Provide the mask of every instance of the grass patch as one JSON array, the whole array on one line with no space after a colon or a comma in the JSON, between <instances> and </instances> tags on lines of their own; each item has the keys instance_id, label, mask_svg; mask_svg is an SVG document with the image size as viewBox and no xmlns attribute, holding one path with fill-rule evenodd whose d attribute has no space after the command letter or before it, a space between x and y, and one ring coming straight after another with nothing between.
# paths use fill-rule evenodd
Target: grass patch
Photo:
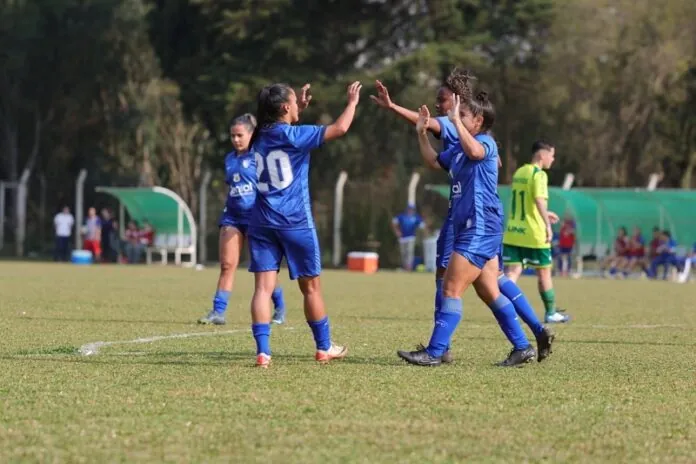
<instances>
[{"instance_id":1,"label":"grass patch","mask_svg":"<svg viewBox=\"0 0 696 464\"><path fill-rule=\"evenodd\" d=\"M405 365L394 352L428 340L432 322L433 276L384 272L371 276L327 271L323 283L335 341L349 345L350 353L345 361L322 367L314 362L311 332L303 320L299 290L282 275L289 310L287 327L274 327L272 339L274 366L265 372L254 368L254 342L248 331L252 278L241 271L230 303L227 327L203 327L194 323L209 308L216 272L154 267L81 267L47 264L0 263L0 361L3 373L0 385L0 462L372 462L694 462L696 458L696 393L693 367L696 363L696 314L693 310L694 286L638 281L558 280L558 302L573 315L573 323L556 328L559 343L548 362L511 370L492 367L510 350L489 311L470 294L464 298L465 316L453 344L455 365L427 369ZM143 338L194 333L209 335L102 346L97 356L75 356L76 348L96 341L127 342ZM521 283L536 308L541 307L533 279Z\"/></svg>"}]
</instances>

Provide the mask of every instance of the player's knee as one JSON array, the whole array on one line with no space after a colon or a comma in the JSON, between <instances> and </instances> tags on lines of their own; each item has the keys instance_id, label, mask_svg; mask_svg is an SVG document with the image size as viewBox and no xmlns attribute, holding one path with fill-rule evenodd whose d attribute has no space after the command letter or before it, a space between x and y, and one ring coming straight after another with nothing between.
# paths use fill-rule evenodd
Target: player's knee
<instances>
[{"instance_id":1,"label":"player's knee","mask_svg":"<svg viewBox=\"0 0 696 464\"><path fill-rule=\"evenodd\" d=\"M321 292L320 280L318 276L313 277L300 277L298 280L299 287L303 295L307 296L319 293Z\"/></svg>"},{"instance_id":2,"label":"player's knee","mask_svg":"<svg viewBox=\"0 0 696 464\"><path fill-rule=\"evenodd\" d=\"M237 263L233 260L229 259L225 259L220 261L220 269L223 274L231 273L235 271L237 266Z\"/></svg>"}]
</instances>

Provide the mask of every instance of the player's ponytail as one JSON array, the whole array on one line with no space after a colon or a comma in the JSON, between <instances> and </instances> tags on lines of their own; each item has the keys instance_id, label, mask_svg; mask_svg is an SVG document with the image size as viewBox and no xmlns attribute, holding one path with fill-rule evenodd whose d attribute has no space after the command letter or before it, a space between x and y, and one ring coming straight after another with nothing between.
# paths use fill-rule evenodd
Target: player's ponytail
<instances>
[{"instance_id":1,"label":"player's ponytail","mask_svg":"<svg viewBox=\"0 0 696 464\"><path fill-rule=\"evenodd\" d=\"M474 116L483 115L483 122L481 128L481 132L487 132L491 130L495 121L495 109L492 102L489 100L488 93L484 91L479 91L474 97L469 100L468 106Z\"/></svg>"},{"instance_id":2,"label":"player's ponytail","mask_svg":"<svg viewBox=\"0 0 696 464\"><path fill-rule=\"evenodd\" d=\"M288 102L293 91L291 87L286 84L278 83L262 88L257 97L257 105L256 118L257 124L251 137L250 145L254 144L262 128L270 125L276 122L283 116L282 105Z\"/></svg>"},{"instance_id":3,"label":"player's ponytail","mask_svg":"<svg viewBox=\"0 0 696 464\"><path fill-rule=\"evenodd\" d=\"M449 89L453 93L459 96L462 101L468 101L472 96L474 82L477 78L468 70L464 69L454 68L445 80L443 86Z\"/></svg>"}]
</instances>

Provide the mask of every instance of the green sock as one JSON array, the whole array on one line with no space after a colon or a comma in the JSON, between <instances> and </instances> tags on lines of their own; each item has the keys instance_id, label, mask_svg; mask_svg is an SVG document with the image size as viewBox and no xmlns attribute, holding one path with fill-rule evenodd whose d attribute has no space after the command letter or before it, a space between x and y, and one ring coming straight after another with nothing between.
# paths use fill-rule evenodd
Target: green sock
<instances>
[{"instance_id":1,"label":"green sock","mask_svg":"<svg viewBox=\"0 0 696 464\"><path fill-rule=\"evenodd\" d=\"M546 291L540 291L540 295L544 305L546 314L547 316L555 313L555 289L551 289Z\"/></svg>"}]
</instances>

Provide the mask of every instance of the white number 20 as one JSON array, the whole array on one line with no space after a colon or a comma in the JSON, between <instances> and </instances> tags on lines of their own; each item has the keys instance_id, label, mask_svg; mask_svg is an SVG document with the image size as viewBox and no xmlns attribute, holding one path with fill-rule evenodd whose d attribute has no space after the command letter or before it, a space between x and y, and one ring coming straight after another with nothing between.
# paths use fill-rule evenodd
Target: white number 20
<instances>
[{"instance_id":1,"label":"white number 20","mask_svg":"<svg viewBox=\"0 0 696 464\"><path fill-rule=\"evenodd\" d=\"M257 172L257 178L259 181L257 187L260 192L265 193L269 191L269 184L276 190L282 190L288 187L292 182L294 177L290 160L288 154L280 150L274 150L269 153L265 159L259 153L255 153ZM260 179L265 168L268 172L269 182L261 182Z\"/></svg>"}]
</instances>

